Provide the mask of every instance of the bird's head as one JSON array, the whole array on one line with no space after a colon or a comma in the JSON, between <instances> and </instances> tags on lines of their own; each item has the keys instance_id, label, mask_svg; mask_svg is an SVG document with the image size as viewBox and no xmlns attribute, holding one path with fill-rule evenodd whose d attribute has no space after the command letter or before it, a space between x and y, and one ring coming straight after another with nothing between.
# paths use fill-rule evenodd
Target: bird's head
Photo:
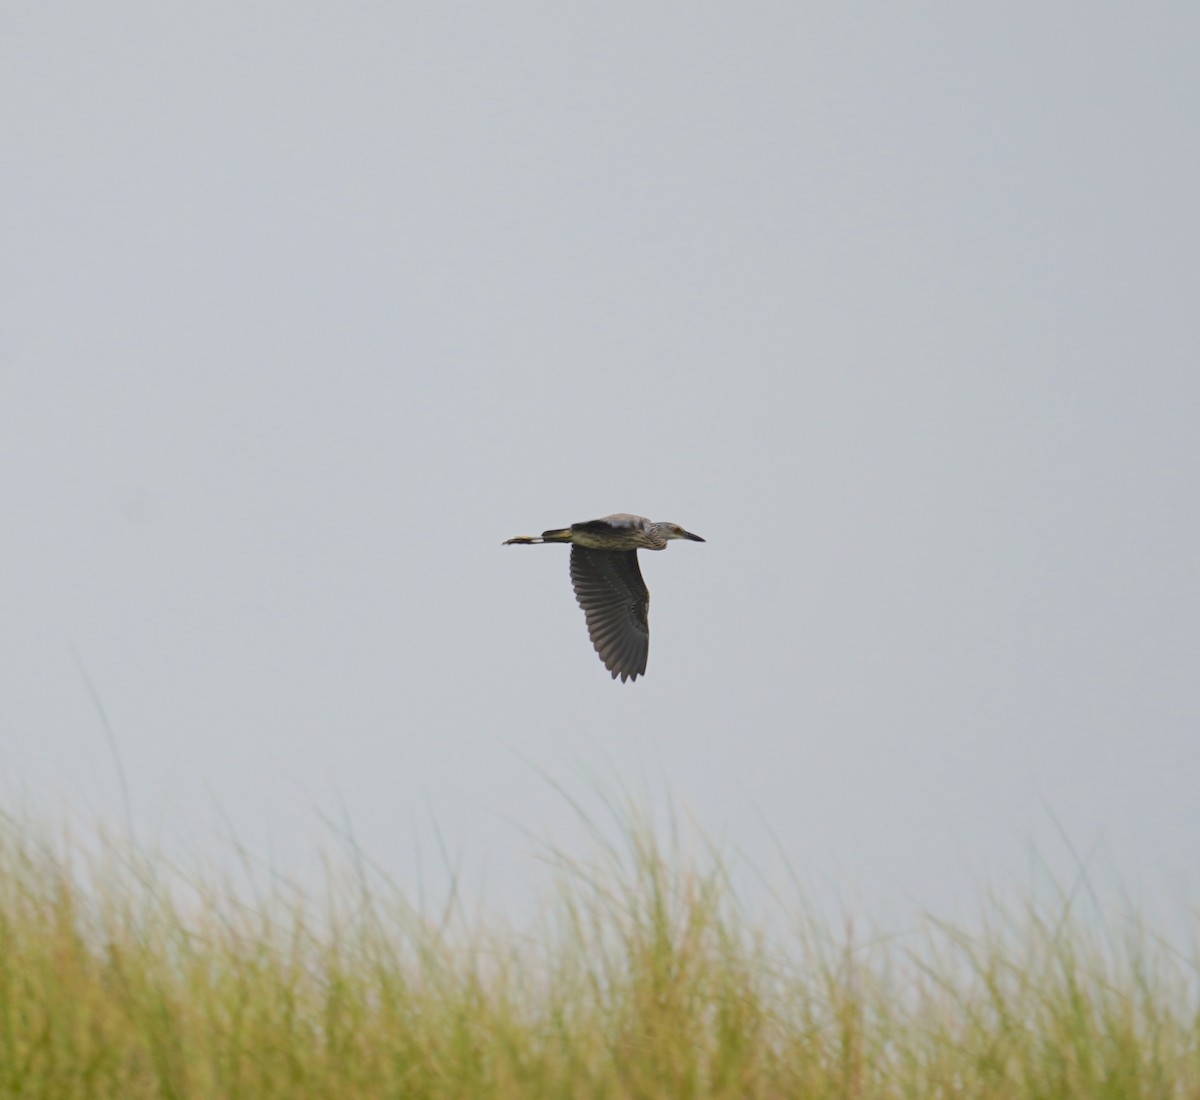
<instances>
[{"instance_id":1,"label":"bird's head","mask_svg":"<svg viewBox=\"0 0 1200 1100\"><path fill-rule=\"evenodd\" d=\"M697 535L691 533L676 524L669 524L665 533L666 539L685 539L700 542L705 542L706 540Z\"/></svg>"}]
</instances>

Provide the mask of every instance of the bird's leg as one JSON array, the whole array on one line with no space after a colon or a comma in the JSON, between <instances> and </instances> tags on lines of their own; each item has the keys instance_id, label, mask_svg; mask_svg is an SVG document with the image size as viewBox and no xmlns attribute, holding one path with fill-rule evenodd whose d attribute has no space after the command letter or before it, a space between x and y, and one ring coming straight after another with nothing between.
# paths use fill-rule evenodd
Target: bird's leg
<instances>
[{"instance_id":1,"label":"bird's leg","mask_svg":"<svg viewBox=\"0 0 1200 1100\"><path fill-rule=\"evenodd\" d=\"M537 544L553 542L572 542L572 528L546 530L541 537L523 536L518 536L505 541L502 545L519 544Z\"/></svg>"}]
</instances>

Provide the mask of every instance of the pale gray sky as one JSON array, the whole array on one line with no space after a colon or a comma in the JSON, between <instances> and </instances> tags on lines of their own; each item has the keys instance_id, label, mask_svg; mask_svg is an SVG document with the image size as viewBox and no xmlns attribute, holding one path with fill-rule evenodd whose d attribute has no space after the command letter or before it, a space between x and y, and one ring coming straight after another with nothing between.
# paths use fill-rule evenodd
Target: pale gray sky
<instances>
[{"instance_id":1,"label":"pale gray sky","mask_svg":"<svg viewBox=\"0 0 1200 1100\"><path fill-rule=\"evenodd\" d=\"M1063 848L1056 825L1148 899L1195 895L1200 864L1199 270L1198 10L1190 4L150 4L104 4L10 4L0 48L0 515L0 764L7 803L119 822L122 803L111 751L70 651L74 645L113 724L142 837L184 849L227 826L263 858L303 862L343 806L366 850L407 884L434 819L473 883L504 893L536 875L522 828L572 841L577 825L538 767L585 796L589 774L689 808L700 824L769 869L782 853L813 888L880 907L942 907ZM646 680L614 685L590 649L561 548L500 548L502 539L618 510L676 521L708 539L645 557L653 638Z\"/></svg>"}]
</instances>

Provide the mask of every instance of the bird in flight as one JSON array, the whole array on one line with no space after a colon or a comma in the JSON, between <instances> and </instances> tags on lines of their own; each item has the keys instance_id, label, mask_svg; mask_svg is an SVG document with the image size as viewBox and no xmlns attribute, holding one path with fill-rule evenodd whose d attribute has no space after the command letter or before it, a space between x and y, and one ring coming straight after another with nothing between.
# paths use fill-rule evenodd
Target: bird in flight
<instances>
[{"instance_id":1,"label":"bird in flight","mask_svg":"<svg viewBox=\"0 0 1200 1100\"><path fill-rule=\"evenodd\" d=\"M544 532L540 537L520 536L506 540L502 545L554 543L571 543L570 572L576 598L585 614L589 636L598 655L614 679L633 680L645 673L648 653L648 591L641 574L637 558L637 549L663 550L671 539L705 540L673 523L652 521L640 516L620 513Z\"/></svg>"}]
</instances>

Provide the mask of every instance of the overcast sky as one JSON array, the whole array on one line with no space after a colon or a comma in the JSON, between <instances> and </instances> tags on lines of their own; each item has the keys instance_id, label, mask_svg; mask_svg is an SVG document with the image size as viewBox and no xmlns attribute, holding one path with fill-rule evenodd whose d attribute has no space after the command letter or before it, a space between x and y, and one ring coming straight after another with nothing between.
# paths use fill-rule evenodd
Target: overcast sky
<instances>
[{"instance_id":1,"label":"overcast sky","mask_svg":"<svg viewBox=\"0 0 1200 1100\"><path fill-rule=\"evenodd\" d=\"M151 4L9 4L0 46L0 789L8 809L121 824L122 786L89 683L109 720L141 840L187 851L226 831L279 866L305 862L344 813L366 851L407 886L440 836L473 889L517 896L538 877L530 834L577 846L579 826L547 775L589 803L593 783L680 809L767 872L785 859L812 890L888 913L941 908L1028 873L1031 849L1055 863L1071 843L1149 904L1196 897L1200 864L1200 213L1200 15L1187 4ZM641 556L652 595L649 674L633 685L611 681L589 646L561 547L502 547L502 539L617 511L675 521L708 539Z\"/></svg>"}]
</instances>

